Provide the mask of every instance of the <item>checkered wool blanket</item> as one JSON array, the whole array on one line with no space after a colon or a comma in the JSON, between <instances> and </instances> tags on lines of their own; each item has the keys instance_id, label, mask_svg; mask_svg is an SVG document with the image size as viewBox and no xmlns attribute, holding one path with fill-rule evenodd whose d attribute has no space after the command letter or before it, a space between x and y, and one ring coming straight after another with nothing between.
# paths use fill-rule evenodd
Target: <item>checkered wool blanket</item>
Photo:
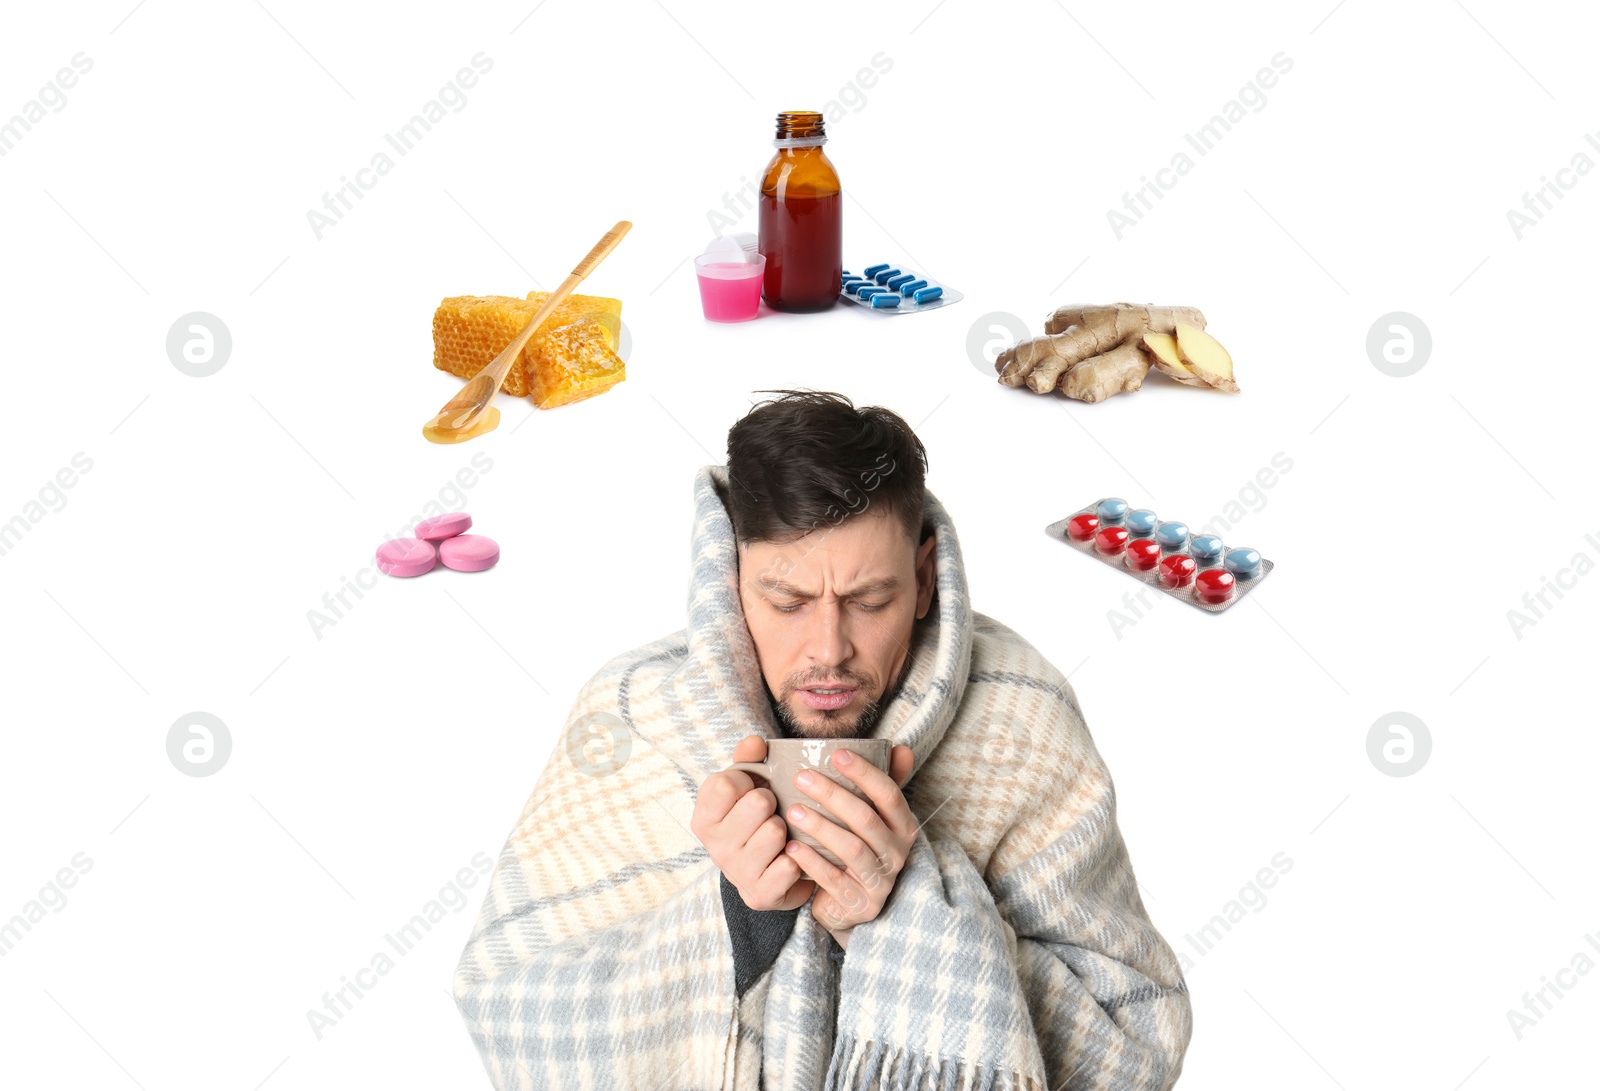
<instances>
[{"instance_id":1,"label":"checkered wool blanket","mask_svg":"<svg viewBox=\"0 0 1600 1091\"><path fill-rule=\"evenodd\" d=\"M480 915L457 968L454 996L495 1088L660 1091L915 1089L1018 1091L1167 1089L1177 1079L1192 1025L1188 995L1174 954L1147 918L1116 822L1113 786L1064 677L1018 634L970 609L959 544L949 515L929 492L925 528L938 535L936 607L916 626L910 672L873 733L911 747L916 765L904 792L922 824L913 850L879 918L855 927L842 965L829 958L831 938L803 906L773 967L739 998L716 868L688 827L697 788L750 732L780 737L739 602L735 542L724 503L725 467L708 465L697 476L688 627L612 660L582 689L560 739L499 859Z\"/></svg>"}]
</instances>

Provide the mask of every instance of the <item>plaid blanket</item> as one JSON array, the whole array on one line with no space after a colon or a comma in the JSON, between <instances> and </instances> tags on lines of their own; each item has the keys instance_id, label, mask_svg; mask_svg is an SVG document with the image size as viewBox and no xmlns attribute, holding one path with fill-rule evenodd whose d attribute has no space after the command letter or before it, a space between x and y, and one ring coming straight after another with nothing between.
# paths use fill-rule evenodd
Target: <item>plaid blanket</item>
<instances>
[{"instance_id":1,"label":"plaid blanket","mask_svg":"<svg viewBox=\"0 0 1600 1091\"><path fill-rule=\"evenodd\" d=\"M924 527L938 538L936 605L915 629L909 673L873 733L911 747L916 763L905 793L921 824L915 846L878 919L855 927L842 964L829 958L831 938L804 906L772 969L738 997L717 869L688 827L697 788L750 732L781 738L740 606L734 538L724 502L725 467L708 465L696 478L688 627L606 663L580 692L561 738L499 857L480 915L457 968L453 995L495 1088L666 1091L902 1089L1033 1091L1161 1089L1176 1082L1191 1029L1190 1001L1174 954L1147 918L1116 822L1113 786L1064 677L1014 631L971 610L957 536L944 506L928 493Z\"/></svg>"}]
</instances>

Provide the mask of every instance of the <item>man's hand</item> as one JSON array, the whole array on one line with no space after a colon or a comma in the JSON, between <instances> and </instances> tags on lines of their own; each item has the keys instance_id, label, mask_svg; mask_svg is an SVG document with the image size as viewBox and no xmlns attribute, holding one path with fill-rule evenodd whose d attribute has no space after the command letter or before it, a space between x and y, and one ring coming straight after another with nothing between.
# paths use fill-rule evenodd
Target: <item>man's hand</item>
<instances>
[{"instance_id":1,"label":"man's hand","mask_svg":"<svg viewBox=\"0 0 1600 1091\"><path fill-rule=\"evenodd\" d=\"M799 860L783 852L788 830L778 813L776 797L768 787L757 787L751 775L737 770L711 774L700 786L690 826L724 876L737 889L745 904L754 910L790 910L806 903L817 885L802 875ZM766 740L753 734L740 741L733 754L733 761L763 761L766 756Z\"/></svg>"},{"instance_id":2,"label":"man's hand","mask_svg":"<svg viewBox=\"0 0 1600 1091\"><path fill-rule=\"evenodd\" d=\"M825 776L802 771L795 780L800 789L844 822L842 826L798 804L790 808L790 821L845 862L845 870L832 865L814 849L795 840L788 843L786 855L797 862L818 885L811 909L813 918L829 930L842 947L847 947L850 929L878 917L909 854L919 826L900 789L912 770L914 756L909 747L898 745L891 750L888 775L849 751L837 750L831 758L836 768L868 795L870 805Z\"/></svg>"}]
</instances>

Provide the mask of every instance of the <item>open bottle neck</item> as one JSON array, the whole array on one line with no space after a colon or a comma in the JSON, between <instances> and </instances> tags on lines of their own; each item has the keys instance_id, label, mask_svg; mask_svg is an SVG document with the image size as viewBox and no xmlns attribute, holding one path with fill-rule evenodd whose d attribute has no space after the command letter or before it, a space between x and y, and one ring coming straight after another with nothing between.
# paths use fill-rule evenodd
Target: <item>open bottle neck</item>
<instances>
[{"instance_id":1,"label":"open bottle neck","mask_svg":"<svg viewBox=\"0 0 1600 1091\"><path fill-rule=\"evenodd\" d=\"M826 142L824 119L820 112L806 111L786 111L777 115L777 121L774 146L781 148L819 147Z\"/></svg>"}]
</instances>

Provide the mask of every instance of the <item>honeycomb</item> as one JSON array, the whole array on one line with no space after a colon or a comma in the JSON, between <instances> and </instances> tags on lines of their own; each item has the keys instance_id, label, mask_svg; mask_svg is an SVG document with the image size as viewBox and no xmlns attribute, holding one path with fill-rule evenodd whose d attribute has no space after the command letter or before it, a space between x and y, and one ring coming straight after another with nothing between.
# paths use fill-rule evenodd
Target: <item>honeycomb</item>
<instances>
[{"instance_id":1,"label":"honeycomb","mask_svg":"<svg viewBox=\"0 0 1600 1091\"><path fill-rule=\"evenodd\" d=\"M546 409L582 400L604 392L625 378L625 365L609 345L602 325L590 316L564 325L549 327L550 318L531 346L534 363L532 370L532 398L537 408Z\"/></svg>"},{"instance_id":2,"label":"honeycomb","mask_svg":"<svg viewBox=\"0 0 1600 1091\"><path fill-rule=\"evenodd\" d=\"M605 332L608 346L615 352L618 348L621 323L622 301L610 298L572 294L567 298L547 321L547 325L554 326L564 322L564 313L569 311L575 315L590 317L600 324ZM549 296L549 292L533 291L525 297L535 311L543 304Z\"/></svg>"},{"instance_id":3,"label":"honeycomb","mask_svg":"<svg viewBox=\"0 0 1600 1091\"><path fill-rule=\"evenodd\" d=\"M624 364L614 353L620 332L620 300L574 294L556 308L530 340L508 372L501 389L516 397L532 396L536 406L549 409L600 394L625 378ZM446 298L436 310L433 322L435 367L465 379L475 376L518 334L548 296L538 291L525 300L503 296L471 296Z\"/></svg>"}]
</instances>

